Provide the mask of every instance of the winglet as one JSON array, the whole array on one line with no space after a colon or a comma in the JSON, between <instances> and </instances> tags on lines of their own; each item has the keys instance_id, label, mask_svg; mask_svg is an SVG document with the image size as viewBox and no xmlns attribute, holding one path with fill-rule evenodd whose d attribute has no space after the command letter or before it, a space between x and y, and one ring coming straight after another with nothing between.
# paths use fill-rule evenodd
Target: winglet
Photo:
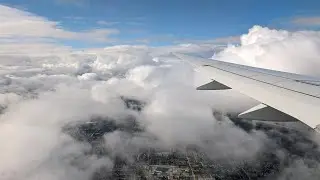
<instances>
[{"instance_id":1,"label":"winglet","mask_svg":"<svg viewBox=\"0 0 320 180\"><path fill-rule=\"evenodd\" d=\"M283 122L287 122L298 121L295 118L288 115L269 106L267 106L264 104L260 104L238 115L239 118L256 120L271 121Z\"/></svg>"}]
</instances>

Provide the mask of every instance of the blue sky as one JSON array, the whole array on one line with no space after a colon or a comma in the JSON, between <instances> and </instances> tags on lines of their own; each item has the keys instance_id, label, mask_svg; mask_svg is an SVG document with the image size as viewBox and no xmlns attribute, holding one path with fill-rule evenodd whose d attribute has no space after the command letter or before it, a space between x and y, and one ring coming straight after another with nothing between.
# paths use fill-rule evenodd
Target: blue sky
<instances>
[{"instance_id":1,"label":"blue sky","mask_svg":"<svg viewBox=\"0 0 320 180\"><path fill-rule=\"evenodd\" d=\"M210 0L0 0L0 4L18 8L24 11L30 12L36 15L47 18L51 21L60 22L59 26L70 31L82 31L91 29L110 28L119 30L119 34L113 35L115 42L101 42L97 43L79 42L72 40L63 40L63 43L78 47L95 46L104 46L112 44L139 44L144 43L154 45L163 45L182 42L210 40L232 36L237 36L247 32L254 25L267 26L273 28L280 28L292 30L303 29L318 30L320 26L317 18L320 17L320 1L316 0ZM312 18L316 22L306 20L304 21L294 21L298 18Z\"/></svg>"}]
</instances>

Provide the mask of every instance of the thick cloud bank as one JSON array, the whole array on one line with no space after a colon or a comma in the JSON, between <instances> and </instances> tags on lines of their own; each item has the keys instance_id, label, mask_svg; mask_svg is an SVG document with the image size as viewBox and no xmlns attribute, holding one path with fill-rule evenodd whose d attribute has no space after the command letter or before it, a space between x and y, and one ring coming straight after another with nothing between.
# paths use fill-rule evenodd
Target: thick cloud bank
<instances>
[{"instance_id":1,"label":"thick cloud bank","mask_svg":"<svg viewBox=\"0 0 320 180\"><path fill-rule=\"evenodd\" d=\"M219 53L214 51L215 46L205 45L186 45L154 48L141 46L120 46L78 53L42 57L26 56L0 56L1 65L0 70L0 113L0 179L9 180L27 179L60 180L118 179L120 172L128 172L142 164L145 152L178 152L184 154L195 152L203 154L214 166L208 169L216 179L255 179L259 178L284 179L316 179L319 175L319 156L318 145L307 136L295 131L258 123L254 124L232 120L223 114L216 111L228 100L209 92L197 92L194 87L196 75L192 68L178 61L169 51L173 51L196 54L209 57L214 54L221 59L233 58L237 61L248 59L245 63L262 66L266 64L270 67L298 72L305 72L308 62L317 64L315 57L319 52L317 32L302 32L292 33L255 27L242 37L242 45L238 47L229 47ZM293 51L293 47L302 44L300 51ZM289 65L296 60L296 66ZM227 106L242 106L236 104Z\"/></svg>"},{"instance_id":2,"label":"thick cloud bank","mask_svg":"<svg viewBox=\"0 0 320 180\"><path fill-rule=\"evenodd\" d=\"M306 74L318 76L320 75L319 71L320 63L319 56L320 58L320 32L316 31L305 31L291 32L283 30L275 30L264 27L255 26L249 30L249 33L241 36L241 44L238 46L231 46L227 48L221 53L216 55L214 58L232 62L240 63L259 67L273 69L290 72Z\"/></svg>"}]
</instances>

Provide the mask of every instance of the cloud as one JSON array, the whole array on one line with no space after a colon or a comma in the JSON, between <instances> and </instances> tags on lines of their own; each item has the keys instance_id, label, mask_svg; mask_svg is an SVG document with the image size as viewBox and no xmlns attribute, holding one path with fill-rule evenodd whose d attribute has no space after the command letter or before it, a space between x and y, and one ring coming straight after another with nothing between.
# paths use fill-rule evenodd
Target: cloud
<instances>
[{"instance_id":1,"label":"cloud","mask_svg":"<svg viewBox=\"0 0 320 180\"><path fill-rule=\"evenodd\" d=\"M70 31L64 29L60 27L58 22L51 21L45 18L23 11L5 6L0 6L0 17L1 23L0 34L0 38L15 38L24 37L43 38L64 39L83 40L104 41L108 41L107 35L109 35L118 33L118 30L114 29L96 29L88 30L80 32Z\"/></svg>"},{"instance_id":2,"label":"cloud","mask_svg":"<svg viewBox=\"0 0 320 180\"><path fill-rule=\"evenodd\" d=\"M320 65L319 57L320 55L320 31L301 31L291 32L283 30L277 30L259 26L255 26L250 29L248 33L241 36L241 44L238 46L230 46L220 53L215 55L213 58L259 67L272 69L289 72L306 74L316 76L320 76L318 69Z\"/></svg>"},{"instance_id":3,"label":"cloud","mask_svg":"<svg viewBox=\"0 0 320 180\"><path fill-rule=\"evenodd\" d=\"M297 17L293 19L292 19L291 23L296 24L294 25L305 26L320 26L320 17L316 16L312 17Z\"/></svg>"},{"instance_id":4,"label":"cloud","mask_svg":"<svg viewBox=\"0 0 320 180\"><path fill-rule=\"evenodd\" d=\"M100 20L96 22L98 25L107 26L111 26L122 23L120 22L114 21L110 21L110 22L108 21ZM132 19L128 19L128 21L127 22L123 22L123 24L129 25L132 26L136 26L143 25L143 23L142 22L132 21ZM135 20L134 18L133 20Z\"/></svg>"},{"instance_id":5,"label":"cloud","mask_svg":"<svg viewBox=\"0 0 320 180\"><path fill-rule=\"evenodd\" d=\"M72 51L72 47L64 46L58 44L52 43L46 43L30 41L31 42L21 42L19 43L16 41L8 43L8 42L0 44L0 55L27 55L25 54L32 55L50 54L69 53Z\"/></svg>"},{"instance_id":6,"label":"cloud","mask_svg":"<svg viewBox=\"0 0 320 180\"><path fill-rule=\"evenodd\" d=\"M214 43L228 44L232 44L239 43L240 41L240 37L238 36L230 36L228 37L223 37L214 39L211 43L215 42Z\"/></svg>"},{"instance_id":7,"label":"cloud","mask_svg":"<svg viewBox=\"0 0 320 180\"><path fill-rule=\"evenodd\" d=\"M145 150L163 151L168 152L176 150L180 153L195 149L216 166L210 169L214 171L215 176L225 179L229 177L249 177L253 178L270 176L274 179L290 177L291 172L301 170L307 173L298 177L313 178L319 163L315 158L315 166L309 167L307 164L311 158L319 155L318 146L305 136L286 129L267 127L262 131L264 126L248 123L243 123L246 128L240 128L225 115L230 109L235 111L242 107L255 105L256 101L239 102L240 97L233 101L237 96L228 91L222 92L195 91L195 85L203 81L203 75L193 71L192 67L182 63L170 52L177 52L191 54L209 58L215 54L223 60L260 66L260 61L279 60L271 66L292 68L291 71L304 71L308 65L301 66L302 62L291 65L294 56L304 58L303 63L309 64L317 52L317 32L291 32L276 30L256 26L241 37L241 45L224 49L214 44L186 44L158 47L126 45L50 54L45 56L13 55L0 56L1 65L0 70L0 179L25 179L30 180L39 179L58 180L69 179L73 180L116 179L111 175L117 173L119 169L130 170L131 166L138 167L135 163L138 157L142 157ZM54 47L35 46L36 50L49 49ZM50 40L40 39L38 45L45 40L50 44ZM251 54L254 58L245 61ZM264 56L270 59L257 59ZM25 38L26 47L29 40ZM306 54L311 58L306 60ZM126 164L122 168L119 164ZM14 43L10 49L14 49Z\"/></svg>"},{"instance_id":8,"label":"cloud","mask_svg":"<svg viewBox=\"0 0 320 180\"><path fill-rule=\"evenodd\" d=\"M59 4L72 4L78 6L83 6L88 3L90 2L87 0L54 0Z\"/></svg>"},{"instance_id":9,"label":"cloud","mask_svg":"<svg viewBox=\"0 0 320 180\"><path fill-rule=\"evenodd\" d=\"M1 56L0 86L0 92L4 94L0 99L1 114L0 119L0 146L1 151L0 174L1 179L50 179L54 180L71 179L89 180L102 169L104 175L111 174L114 163L119 155L127 161L134 162L134 156L144 148L153 148L167 150L171 148L179 149L189 144L194 144L204 148L206 152L215 151L216 155L210 155L210 159L230 157L235 160L251 158L263 147L260 135L249 135L231 124L226 124L223 131L232 133L232 136L222 136L218 130L220 126L211 114L210 101L211 94L198 94L192 85L193 69L173 62L177 60L168 53L174 47L163 47L159 49L145 46L118 46L108 48L68 54L53 54L49 56L36 57L22 56ZM77 134L83 131L68 129L78 125L85 125L96 118L104 121L109 120L113 123L122 125L133 118L143 128L142 132L136 131L132 134L120 128L109 133L105 133L101 138L102 144L97 147L95 143L79 141ZM139 113L127 108L121 97L133 98L145 103L143 110ZM196 52L195 46L177 46L175 51L186 52ZM217 147L212 143L204 142L216 139ZM93 134L84 136L90 138Z\"/></svg>"},{"instance_id":10,"label":"cloud","mask_svg":"<svg viewBox=\"0 0 320 180\"><path fill-rule=\"evenodd\" d=\"M213 39L203 40L190 40L192 39L188 40L189 39L181 40L176 40L176 43L188 43L205 44L224 44L222 45L229 44L236 44L240 43L240 36L229 36L227 37L221 37Z\"/></svg>"},{"instance_id":11,"label":"cloud","mask_svg":"<svg viewBox=\"0 0 320 180\"><path fill-rule=\"evenodd\" d=\"M25 11L10 7L2 5L0 5L0 21L2 22L0 26L0 42L2 43L2 47L7 46L1 50L4 51L4 49L8 49L13 46L13 42L27 41L31 44L31 48L34 48L36 43L40 43L38 45L39 47L44 45L49 46L53 46L58 44L48 43L48 41L54 41L56 42L66 40L82 41L91 42L107 42L114 41L109 37L120 32L116 29L109 29L103 28L97 29L93 29L81 31L72 31L64 29L60 26L59 22L52 21L40 16ZM21 49L10 49L10 52L19 51ZM27 43L25 43L23 47L27 47ZM62 47L57 47L54 49L60 48L64 48ZM41 53L43 49L39 50Z\"/></svg>"},{"instance_id":12,"label":"cloud","mask_svg":"<svg viewBox=\"0 0 320 180\"><path fill-rule=\"evenodd\" d=\"M121 23L119 22L111 22L101 20L97 21L98 26L99 25L110 26L115 25Z\"/></svg>"}]
</instances>

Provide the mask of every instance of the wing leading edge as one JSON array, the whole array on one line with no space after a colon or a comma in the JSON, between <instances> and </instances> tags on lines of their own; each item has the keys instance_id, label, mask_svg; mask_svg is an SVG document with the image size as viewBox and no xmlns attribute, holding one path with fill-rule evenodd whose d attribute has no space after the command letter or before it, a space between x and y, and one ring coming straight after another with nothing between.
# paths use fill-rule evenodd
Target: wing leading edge
<instances>
[{"instance_id":1,"label":"wing leading edge","mask_svg":"<svg viewBox=\"0 0 320 180\"><path fill-rule=\"evenodd\" d=\"M203 90L216 90L233 89L241 93L261 102L262 104L252 108L249 110L240 114L239 117L263 120L274 120L285 121L298 120L304 123L314 129L319 130L320 124L320 120L318 117L320 110L320 80L315 78L302 75L282 72L246 66L236 64L184 55L175 53L174 55L180 59L188 62L192 65L208 75L213 81L197 88Z\"/></svg>"}]
</instances>

